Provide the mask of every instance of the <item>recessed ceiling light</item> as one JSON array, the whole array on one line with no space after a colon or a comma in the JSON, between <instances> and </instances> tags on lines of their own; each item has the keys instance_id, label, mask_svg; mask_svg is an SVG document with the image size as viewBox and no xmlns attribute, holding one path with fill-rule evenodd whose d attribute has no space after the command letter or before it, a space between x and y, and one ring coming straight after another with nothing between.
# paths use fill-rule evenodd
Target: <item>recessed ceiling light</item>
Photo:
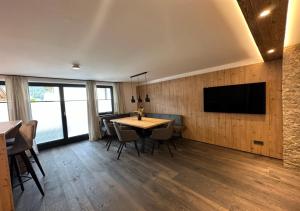
<instances>
[{"instance_id":1,"label":"recessed ceiling light","mask_svg":"<svg viewBox=\"0 0 300 211\"><path fill-rule=\"evenodd\" d=\"M266 9L268 10L264 10L259 14L259 18L260 16L262 18L267 16L270 15L271 11L270 9Z\"/></svg>"},{"instance_id":2,"label":"recessed ceiling light","mask_svg":"<svg viewBox=\"0 0 300 211\"><path fill-rule=\"evenodd\" d=\"M72 69L77 70L81 69L80 68L80 64L75 63L75 64L72 65Z\"/></svg>"},{"instance_id":3,"label":"recessed ceiling light","mask_svg":"<svg viewBox=\"0 0 300 211\"><path fill-rule=\"evenodd\" d=\"M275 52L275 49L270 49L266 52L269 54L271 54Z\"/></svg>"}]
</instances>

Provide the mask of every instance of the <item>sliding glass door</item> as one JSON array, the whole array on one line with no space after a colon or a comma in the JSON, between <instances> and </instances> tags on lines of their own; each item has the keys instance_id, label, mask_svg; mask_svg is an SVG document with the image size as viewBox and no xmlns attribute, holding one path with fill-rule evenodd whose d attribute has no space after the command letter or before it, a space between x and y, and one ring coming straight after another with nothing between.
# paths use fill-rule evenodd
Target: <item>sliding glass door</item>
<instances>
[{"instance_id":1,"label":"sliding glass door","mask_svg":"<svg viewBox=\"0 0 300 211\"><path fill-rule=\"evenodd\" d=\"M63 127L62 118L62 113L61 100L59 86L47 85L30 85L29 90L31 105L32 118L38 121L36 140L37 144L47 143L56 140L60 140L64 139Z\"/></svg>"},{"instance_id":2,"label":"sliding glass door","mask_svg":"<svg viewBox=\"0 0 300 211\"><path fill-rule=\"evenodd\" d=\"M36 142L40 148L44 148L50 146L63 144L88 138L87 134L88 132L87 107L86 87L83 85L55 84L39 83L30 83L29 86L30 99L31 103L32 118L38 120Z\"/></svg>"},{"instance_id":3,"label":"sliding glass door","mask_svg":"<svg viewBox=\"0 0 300 211\"><path fill-rule=\"evenodd\" d=\"M88 128L87 107L87 101L86 88L84 87L65 87L63 88L64 92L64 98L66 117L68 133L68 137L74 137L80 135L89 133L88 132Z\"/></svg>"}]
</instances>

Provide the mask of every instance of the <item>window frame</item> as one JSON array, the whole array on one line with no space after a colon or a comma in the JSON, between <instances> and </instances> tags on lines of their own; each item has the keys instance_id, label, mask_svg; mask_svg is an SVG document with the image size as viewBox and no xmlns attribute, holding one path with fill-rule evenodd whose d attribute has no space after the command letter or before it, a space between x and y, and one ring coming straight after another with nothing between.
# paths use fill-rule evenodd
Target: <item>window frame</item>
<instances>
[{"instance_id":1,"label":"window frame","mask_svg":"<svg viewBox=\"0 0 300 211\"><path fill-rule=\"evenodd\" d=\"M107 85L96 85L96 89L97 89L100 88L109 88L111 92L111 101L112 111L110 112L99 112L98 110L98 114L99 116L109 114L114 114L114 99L113 86ZM98 98L98 94L97 90L96 90L97 94L97 105L99 101L100 100L102 99L99 99Z\"/></svg>"},{"instance_id":2,"label":"window frame","mask_svg":"<svg viewBox=\"0 0 300 211\"><path fill-rule=\"evenodd\" d=\"M0 87L1 85L5 86L6 89L6 87L5 80L0 80ZM6 103L7 105L7 109L8 119L9 117L9 112L8 105L8 101L4 102L0 102L1 103ZM6 94L7 94L7 93L6 92ZM6 97L7 97L7 96L6 95ZM9 122L9 119L8 120Z\"/></svg>"},{"instance_id":3,"label":"window frame","mask_svg":"<svg viewBox=\"0 0 300 211\"><path fill-rule=\"evenodd\" d=\"M83 87L87 88L85 84L77 84L61 83L41 82L28 82L28 93L29 91L29 86L38 86L55 87L59 87L60 99L62 123L63 135L64 137L61 139L55 140L48 142L37 144L38 149L41 150L73 143L89 139L89 135L88 134L84 134L72 137L68 137L67 120L65 113L66 109L65 108L65 101L64 96L63 87ZM32 103L30 97L29 95L29 102ZM45 102L55 102L53 101L42 101Z\"/></svg>"},{"instance_id":4,"label":"window frame","mask_svg":"<svg viewBox=\"0 0 300 211\"><path fill-rule=\"evenodd\" d=\"M6 86L5 83L5 81L0 80L0 86L3 86L1 85ZM7 101L6 102L7 104Z\"/></svg>"}]
</instances>

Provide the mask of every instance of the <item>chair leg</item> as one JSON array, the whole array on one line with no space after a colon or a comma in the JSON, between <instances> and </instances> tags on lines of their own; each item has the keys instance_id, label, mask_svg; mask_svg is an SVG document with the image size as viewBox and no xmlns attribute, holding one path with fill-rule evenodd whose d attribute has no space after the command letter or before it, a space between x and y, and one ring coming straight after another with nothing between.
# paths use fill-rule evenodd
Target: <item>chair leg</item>
<instances>
[{"instance_id":1,"label":"chair leg","mask_svg":"<svg viewBox=\"0 0 300 211\"><path fill-rule=\"evenodd\" d=\"M153 155L154 154L155 142L156 141L153 141L152 150L151 154Z\"/></svg>"},{"instance_id":2,"label":"chair leg","mask_svg":"<svg viewBox=\"0 0 300 211\"><path fill-rule=\"evenodd\" d=\"M38 166L43 176L45 176L44 170L43 169L35 152L33 149L30 149L30 152Z\"/></svg>"},{"instance_id":3,"label":"chair leg","mask_svg":"<svg viewBox=\"0 0 300 211\"><path fill-rule=\"evenodd\" d=\"M113 140L112 136L111 138L110 136L108 141L109 143L107 149L108 152L109 150L109 149Z\"/></svg>"},{"instance_id":4,"label":"chair leg","mask_svg":"<svg viewBox=\"0 0 300 211\"><path fill-rule=\"evenodd\" d=\"M125 144L123 142L119 151L118 158L117 157L118 161L122 152L123 147Z\"/></svg>"},{"instance_id":5,"label":"chair leg","mask_svg":"<svg viewBox=\"0 0 300 211\"><path fill-rule=\"evenodd\" d=\"M175 143L173 139L172 138L171 142L174 147L175 150L177 150L176 144Z\"/></svg>"},{"instance_id":6,"label":"chair leg","mask_svg":"<svg viewBox=\"0 0 300 211\"><path fill-rule=\"evenodd\" d=\"M39 181L31 164L29 160L29 159L25 153L26 152L24 152L20 153L20 154L25 164L27 169L31 175L37 186L41 194L44 196L44 192Z\"/></svg>"},{"instance_id":7,"label":"chair leg","mask_svg":"<svg viewBox=\"0 0 300 211\"><path fill-rule=\"evenodd\" d=\"M140 153L138 148L137 143L138 142L134 141L135 147L137 151L138 155L139 157L140 155Z\"/></svg>"},{"instance_id":8,"label":"chair leg","mask_svg":"<svg viewBox=\"0 0 300 211\"><path fill-rule=\"evenodd\" d=\"M19 167L17 163L17 161L14 155L12 158L13 165L15 168L17 174L18 180L20 184L22 192L23 190L24 192L24 187L22 179L20 174Z\"/></svg>"},{"instance_id":9,"label":"chair leg","mask_svg":"<svg viewBox=\"0 0 300 211\"><path fill-rule=\"evenodd\" d=\"M172 153L168 142L166 142L169 152L171 156L172 158L173 156L173 154Z\"/></svg>"},{"instance_id":10,"label":"chair leg","mask_svg":"<svg viewBox=\"0 0 300 211\"><path fill-rule=\"evenodd\" d=\"M117 152L118 154L121 148L122 144L122 143L120 143L118 148Z\"/></svg>"},{"instance_id":11,"label":"chair leg","mask_svg":"<svg viewBox=\"0 0 300 211\"><path fill-rule=\"evenodd\" d=\"M106 146L108 146L110 141L110 137L108 135L107 139Z\"/></svg>"},{"instance_id":12,"label":"chair leg","mask_svg":"<svg viewBox=\"0 0 300 211\"><path fill-rule=\"evenodd\" d=\"M11 182L11 186L13 186L13 172L14 164L13 159L14 155L13 154L10 158L10 174Z\"/></svg>"}]
</instances>

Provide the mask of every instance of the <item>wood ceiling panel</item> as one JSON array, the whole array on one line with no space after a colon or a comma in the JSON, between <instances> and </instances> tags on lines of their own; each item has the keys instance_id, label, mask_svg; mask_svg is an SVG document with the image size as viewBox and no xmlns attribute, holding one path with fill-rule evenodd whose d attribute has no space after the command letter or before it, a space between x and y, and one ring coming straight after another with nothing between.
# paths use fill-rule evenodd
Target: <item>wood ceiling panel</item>
<instances>
[{"instance_id":1,"label":"wood ceiling panel","mask_svg":"<svg viewBox=\"0 0 300 211\"><path fill-rule=\"evenodd\" d=\"M286 22L287 10L288 4L288 0L237 0L253 36L259 49L264 61L269 61L282 58L283 52L284 39ZM265 10L269 10L271 11L270 15L264 17L260 17L260 13ZM275 52L270 54L266 52L271 49L275 49Z\"/></svg>"}]
</instances>

